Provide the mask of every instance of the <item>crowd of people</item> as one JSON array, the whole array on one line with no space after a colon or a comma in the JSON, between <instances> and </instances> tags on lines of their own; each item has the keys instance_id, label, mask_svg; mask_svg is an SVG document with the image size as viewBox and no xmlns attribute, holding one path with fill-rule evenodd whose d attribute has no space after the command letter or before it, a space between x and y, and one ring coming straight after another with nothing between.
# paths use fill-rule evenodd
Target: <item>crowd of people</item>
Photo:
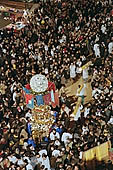
<instances>
[{"instance_id":1,"label":"crowd of people","mask_svg":"<svg viewBox=\"0 0 113 170\"><path fill-rule=\"evenodd\" d=\"M25 27L19 31L4 29L0 30L0 169L11 170L87 170L87 164L82 159L82 153L87 150L107 141L110 140L113 146L113 132L112 128L113 122L113 65L113 16L112 5L105 1L86 0L82 1L76 0L51 1L47 0L46 2L38 2L38 6L31 15L25 16L27 23ZM32 110L26 107L23 101L22 94L22 87L29 83L31 78L34 74L42 74L46 76L48 80L54 82L57 88L60 92L60 106L54 109L50 107L55 114L55 122L52 126L49 134L41 139L33 139L32 134L30 120L32 114ZM65 93L66 83L72 79L74 83L81 74L80 68L91 59L93 64L91 67L92 77L91 81L92 91L92 101L87 104L82 104L81 116L76 122L72 116L71 117L73 110L72 100L69 100Z\"/></svg>"}]
</instances>

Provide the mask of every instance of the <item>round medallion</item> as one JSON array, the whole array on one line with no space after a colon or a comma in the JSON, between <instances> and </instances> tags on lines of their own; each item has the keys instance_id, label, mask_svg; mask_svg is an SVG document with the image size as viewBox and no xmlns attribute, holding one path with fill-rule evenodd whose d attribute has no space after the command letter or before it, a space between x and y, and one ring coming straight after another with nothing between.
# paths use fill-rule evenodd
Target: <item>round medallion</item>
<instances>
[{"instance_id":1,"label":"round medallion","mask_svg":"<svg viewBox=\"0 0 113 170\"><path fill-rule=\"evenodd\" d=\"M31 89L36 92L41 93L46 91L48 87L48 80L47 79L44 75L38 74L36 75L35 75L31 78L30 83Z\"/></svg>"}]
</instances>

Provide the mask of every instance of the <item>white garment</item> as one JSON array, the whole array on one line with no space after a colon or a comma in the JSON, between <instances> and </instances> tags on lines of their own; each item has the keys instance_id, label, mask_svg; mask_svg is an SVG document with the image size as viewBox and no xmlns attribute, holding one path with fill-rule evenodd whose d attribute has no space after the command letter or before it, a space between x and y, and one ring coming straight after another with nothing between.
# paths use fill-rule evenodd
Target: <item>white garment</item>
<instances>
[{"instance_id":1,"label":"white garment","mask_svg":"<svg viewBox=\"0 0 113 170\"><path fill-rule=\"evenodd\" d=\"M109 4L112 5L112 0L109 0Z\"/></svg>"},{"instance_id":2,"label":"white garment","mask_svg":"<svg viewBox=\"0 0 113 170\"><path fill-rule=\"evenodd\" d=\"M101 28L102 33L105 34L106 30L106 29L105 25L102 25Z\"/></svg>"},{"instance_id":3,"label":"white garment","mask_svg":"<svg viewBox=\"0 0 113 170\"><path fill-rule=\"evenodd\" d=\"M62 30L62 26L60 25L58 28L59 32L60 31Z\"/></svg>"},{"instance_id":4,"label":"white garment","mask_svg":"<svg viewBox=\"0 0 113 170\"><path fill-rule=\"evenodd\" d=\"M65 132L62 134L61 141L64 142L66 144L68 141L68 139L72 139L72 135L69 133Z\"/></svg>"},{"instance_id":5,"label":"white garment","mask_svg":"<svg viewBox=\"0 0 113 170\"><path fill-rule=\"evenodd\" d=\"M77 32L80 28L80 26L76 26L75 29Z\"/></svg>"},{"instance_id":6,"label":"white garment","mask_svg":"<svg viewBox=\"0 0 113 170\"><path fill-rule=\"evenodd\" d=\"M60 137L59 133L57 131L56 134L53 134L53 132L50 133L50 138L51 140L55 140L56 138L59 139Z\"/></svg>"},{"instance_id":7,"label":"white garment","mask_svg":"<svg viewBox=\"0 0 113 170\"><path fill-rule=\"evenodd\" d=\"M3 53L6 53L7 52L6 49L3 49Z\"/></svg>"},{"instance_id":8,"label":"white garment","mask_svg":"<svg viewBox=\"0 0 113 170\"><path fill-rule=\"evenodd\" d=\"M88 127L83 126L82 129L82 133L84 136L84 133L89 131Z\"/></svg>"},{"instance_id":9,"label":"white garment","mask_svg":"<svg viewBox=\"0 0 113 170\"><path fill-rule=\"evenodd\" d=\"M113 117L111 117L109 121L108 122L108 123L113 125Z\"/></svg>"},{"instance_id":10,"label":"white garment","mask_svg":"<svg viewBox=\"0 0 113 170\"><path fill-rule=\"evenodd\" d=\"M99 93L103 92L102 91L96 88L96 90L95 88L92 92L92 95L94 98L97 92Z\"/></svg>"},{"instance_id":11,"label":"white garment","mask_svg":"<svg viewBox=\"0 0 113 170\"><path fill-rule=\"evenodd\" d=\"M27 16L28 15L26 10L24 10L23 17L26 18Z\"/></svg>"},{"instance_id":12,"label":"white garment","mask_svg":"<svg viewBox=\"0 0 113 170\"><path fill-rule=\"evenodd\" d=\"M72 111L66 106L65 106L64 110L69 116L69 112Z\"/></svg>"},{"instance_id":13,"label":"white garment","mask_svg":"<svg viewBox=\"0 0 113 170\"><path fill-rule=\"evenodd\" d=\"M60 146L61 143L59 141L55 141L54 144L56 146Z\"/></svg>"},{"instance_id":14,"label":"white garment","mask_svg":"<svg viewBox=\"0 0 113 170\"><path fill-rule=\"evenodd\" d=\"M42 159L42 165L46 166L44 167L47 168L49 170L51 170L50 165L49 156L48 158L48 155L46 159Z\"/></svg>"},{"instance_id":15,"label":"white garment","mask_svg":"<svg viewBox=\"0 0 113 170\"><path fill-rule=\"evenodd\" d=\"M77 93L76 96L83 96L85 93L86 84L84 84L83 88L81 89L81 91L80 91L80 88L79 89L77 89ZM80 92L79 92L80 91Z\"/></svg>"},{"instance_id":16,"label":"white garment","mask_svg":"<svg viewBox=\"0 0 113 170\"><path fill-rule=\"evenodd\" d=\"M15 91L13 94L13 100L15 103L17 94Z\"/></svg>"},{"instance_id":17,"label":"white garment","mask_svg":"<svg viewBox=\"0 0 113 170\"><path fill-rule=\"evenodd\" d=\"M113 42L111 42L108 44L108 48L109 54L111 54L113 49Z\"/></svg>"},{"instance_id":18,"label":"white garment","mask_svg":"<svg viewBox=\"0 0 113 170\"><path fill-rule=\"evenodd\" d=\"M85 107L84 115L85 119L89 113L90 109L90 108Z\"/></svg>"},{"instance_id":19,"label":"white garment","mask_svg":"<svg viewBox=\"0 0 113 170\"><path fill-rule=\"evenodd\" d=\"M51 51L51 56L54 57L54 52L52 48Z\"/></svg>"},{"instance_id":20,"label":"white garment","mask_svg":"<svg viewBox=\"0 0 113 170\"><path fill-rule=\"evenodd\" d=\"M27 117L30 118L32 117L32 114L29 112L28 111L25 115L26 119Z\"/></svg>"},{"instance_id":21,"label":"white garment","mask_svg":"<svg viewBox=\"0 0 113 170\"><path fill-rule=\"evenodd\" d=\"M59 150L55 150L52 152L52 156L56 157L60 156L60 151Z\"/></svg>"},{"instance_id":22,"label":"white garment","mask_svg":"<svg viewBox=\"0 0 113 170\"><path fill-rule=\"evenodd\" d=\"M26 166L26 170L33 170L33 168L31 164L30 163Z\"/></svg>"},{"instance_id":23,"label":"white garment","mask_svg":"<svg viewBox=\"0 0 113 170\"><path fill-rule=\"evenodd\" d=\"M12 94L13 92L14 85L16 85L16 82L14 82L11 87L10 89Z\"/></svg>"},{"instance_id":24,"label":"white garment","mask_svg":"<svg viewBox=\"0 0 113 170\"><path fill-rule=\"evenodd\" d=\"M42 157L42 153L43 154L47 155L47 150L45 149L43 149L39 151L40 156Z\"/></svg>"},{"instance_id":25,"label":"white garment","mask_svg":"<svg viewBox=\"0 0 113 170\"><path fill-rule=\"evenodd\" d=\"M48 51L48 47L49 46L45 45L45 51Z\"/></svg>"},{"instance_id":26,"label":"white garment","mask_svg":"<svg viewBox=\"0 0 113 170\"><path fill-rule=\"evenodd\" d=\"M80 105L76 114L74 117L74 120L77 121L81 115L81 110L84 108L82 107L84 106Z\"/></svg>"},{"instance_id":27,"label":"white garment","mask_svg":"<svg viewBox=\"0 0 113 170\"><path fill-rule=\"evenodd\" d=\"M100 57L100 53L99 44L96 43L94 46L93 50L94 50L95 54L96 58L97 56Z\"/></svg>"},{"instance_id":28,"label":"white garment","mask_svg":"<svg viewBox=\"0 0 113 170\"><path fill-rule=\"evenodd\" d=\"M40 157L41 158L37 158L37 161L42 163L41 164L45 166L45 168L48 168L46 169L50 170L50 163L48 155L45 160L42 158L43 153L44 154L47 155L47 150L44 149L39 151Z\"/></svg>"},{"instance_id":29,"label":"white garment","mask_svg":"<svg viewBox=\"0 0 113 170\"><path fill-rule=\"evenodd\" d=\"M30 158L26 156L22 158L24 159L22 160L27 160L29 164L30 163L31 163L30 159L28 159Z\"/></svg>"},{"instance_id":30,"label":"white garment","mask_svg":"<svg viewBox=\"0 0 113 170\"><path fill-rule=\"evenodd\" d=\"M14 156L8 156L9 161L15 164L17 162L17 158Z\"/></svg>"},{"instance_id":31,"label":"white garment","mask_svg":"<svg viewBox=\"0 0 113 170\"><path fill-rule=\"evenodd\" d=\"M88 68L84 69L83 70L83 75L82 73L83 79L88 79Z\"/></svg>"},{"instance_id":32,"label":"white garment","mask_svg":"<svg viewBox=\"0 0 113 170\"><path fill-rule=\"evenodd\" d=\"M20 166L25 164L22 159L19 159L17 163L17 165L19 165Z\"/></svg>"},{"instance_id":33,"label":"white garment","mask_svg":"<svg viewBox=\"0 0 113 170\"><path fill-rule=\"evenodd\" d=\"M48 68L45 68L45 74L48 74Z\"/></svg>"},{"instance_id":34,"label":"white garment","mask_svg":"<svg viewBox=\"0 0 113 170\"><path fill-rule=\"evenodd\" d=\"M71 64L70 67L70 78L75 78L76 76L76 74L75 67L76 69L75 65Z\"/></svg>"},{"instance_id":35,"label":"white garment","mask_svg":"<svg viewBox=\"0 0 113 170\"><path fill-rule=\"evenodd\" d=\"M96 37L95 42L99 41L99 35L97 33Z\"/></svg>"},{"instance_id":36,"label":"white garment","mask_svg":"<svg viewBox=\"0 0 113 170\"><path fill-rule=\"evenodd\" d=\"M81 151L79 155L79 159L82 159L82 156L83 152Z\"/></svg>"},{"instance_id":37,"label":"white garment","mask_svg":"<svg viewBox=\"0 0 113 170\"><path fill-rule=\"evenodd\" d=\"M40 163L41 165L42 161L42 157L38 157L40 158L37 158L37 163Z\"/></svg>"}]
</instances>

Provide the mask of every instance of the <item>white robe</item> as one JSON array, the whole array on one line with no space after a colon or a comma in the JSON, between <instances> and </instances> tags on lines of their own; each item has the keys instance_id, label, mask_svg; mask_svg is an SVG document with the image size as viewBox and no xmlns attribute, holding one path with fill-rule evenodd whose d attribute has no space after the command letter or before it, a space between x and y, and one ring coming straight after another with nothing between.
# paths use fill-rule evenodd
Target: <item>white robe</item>
<instances>
[{"instance_id":1,"label":"white robe","mask_svg":"<svg viewBox=\"0 0 113 170\"><path fill-rule=\"evenodd\" d=\"M41 157L36 160L39 162L41 162L41 165L44 165L46 169L47 168L48 170L52 169L50 167L50 163L48 155L47 158L44 160L42 157L43 154L47 155L47 150L45 149L43 149L39 151L40 156Z\"/></svg>"},{"instance_id":2,"label":"white robe","mask_svg":"<svg viewBox=\"0 0 113 170\"><path fill-rule=\"evenodd\" d=\"M56 134L53 134L53 132L50 133L50 138L51 140L55 140L56 138L59 139L60 137L59 133L57 131Z\"/></svg>"},{"instance_id":3,"label":"white robe","mask_svg":"<svg viewBox=\"0 0 113 170\"><path fill-rule=\"evenodd\" d=\"M70 78L75 78L76 76L75 65L70 65Z\"/></svg>"},{"instance_id":4,"label":"white robe","mask_svg":"<svg viewBox=\"0 0 113 170\"><path fill-rule=\"evenodd\" d=\"M83 79L88 79L88 68L85 69L84 68L82 73Z\"/></svg>"},{"instance_id":5,"label":"white robe","mask_svg":"<svg viewBox=\"0 0 113 170\"><path fill-rule=\"evenodd\" d=\"M66 144L68 141L68 139L72 139L72 135L69 133L64 132L62 135L61 140L63 142Z\"/></svg>"},{"instance_id":6,"label":"white robe","mask_svg":"<svg viewBox=\"0 0 113 170\"><path fill-rule=\"evenodd\" d=\"M111 54L113 49L113 42L111 42L108 44L108 48L109 54Z\"/></svg>"},{"instance_id":7,"label":"white robe","mask_svg":"<svg viewBox=\"0 0 113 170\"><path fill-rule=\"evenodd\" d=\"M94 46L93 50L94 50L95 54L96 58L97 56L100 57L100 53L99 44L96 43Z\"/></svg>"},{"instance_id":8,"label":"white robe","mask_svg":"<svg viewBox=\"0 0 113 170\"><path fill-rule=\"evenodd\" d=\"M49 170L51 170L50 165L49 157L47 156L48 157L44 160L43 158L42 161L42 165L44 165L46 169L47 168Z\"/></svg>"},{"instance_id":9,"label":"white robe","mask_svg":"<svg viewBox=\"0 0 113 170\"><path fill-rule=\"evenodd\" d=\"M83 88L81 89L81 92L80 89L77 89L77 93L76 96L84 96L85 93L86 84L84 84ZM80 91L80 92L79 91Z\"/></svg>"},{"instance_id":10,"label":"white robe","mask_svg":"<svg viewBox=\"0 0 113 170\"><path fill-rule=\"evenodd\" d=\"M74 117L75 122L76 121L80 118L81 114L81 109L82 111L83 107L84 106L80 105L76 114Z\"/></svg>"},{"instance_id":11,"label":"white robe","mask_svg":"<svg viewBox=\"0 0 113 170\"><path fill-rule=\"evenodd\" d=\"M102 25L101 28L102 33L105 34L106 30L106 26L104 25Z\"/></svg>"}]
</instances>

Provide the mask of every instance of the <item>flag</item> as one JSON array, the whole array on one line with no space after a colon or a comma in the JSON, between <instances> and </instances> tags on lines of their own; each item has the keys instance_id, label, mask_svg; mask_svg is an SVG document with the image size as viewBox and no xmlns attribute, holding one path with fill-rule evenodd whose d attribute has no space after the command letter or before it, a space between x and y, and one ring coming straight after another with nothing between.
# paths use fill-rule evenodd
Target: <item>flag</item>
<instances>
[{"instance_id":1,"label":"flag","mask_svg":"<svg viewBox=\"0 0 113 170\"><path fill-rule=\"evenodd\" d=\"M38 95L37 97L36 95L37 104L38 106L43 105L44 105L43 96L42 95Z\"/></svg>"},{"instance_id":2,"label":"flag","mask_svg":"<svg viewBox=\"0 0 113 170\"><path fill-rule=\"evenodd\" d=\"M55 108L57 106L59 106L59 96L58 92L55 92L54 95L55 102L52 102L52 107Z\"/></svg>"},{"instance_id":3,"label":"flag","mask_svg":"<svg viewBox=\"0 0 113 170\"><path fill-rule=\"evenodd\" d=\"M26 89L30 90L31 89L30 84L26 84L25 87Z\"/></svg>"},{"instance_id":4,"label":"flag","mask_svg":"<svg viewBox=\"0 0 113 170\"><path fill-rule=\"evenodd\" d=\"M46 105L50 105L49 104L51 101L51 94L49 93L43 96L44 102Z\"/></svg>"},{"instance_id":5,"label":"flag","mask_svg":"<svg viewBox=\"0 0 113 170\"><path fill-rule=\"evenodd\" d=\"M52 89L51 92L51 101L54 102L55 102L54 95L54 93Z\"/></svg>"},{"instance_id":6,"label":"flag","mask_svg":"<svg viewBox=\"0 0 113 170\"><path fill-rule=\"evenodd\" d=\"M52 82L48 81L48 91L54 90L53 91L55 92L55 84Z\"/></svg>"},{"instance_id":7,"label":"flag","mask_svg":"<svg viewBox=\"0 0 113 170\"><path fill-rule=\"evenodd\" d=\"M24 96L26 94L30 94L30 90L26 89L28 88L23 87Z\"/></svg>"},{"instance_id":8,"label":"flag","mask_svg":"<svg viewBox=\"0 0 113 170\"><path fill-rule=\"evenodd\" d=\"M33 97L33 95L32 94L25 94L26 105L27 104L29 104L29 99L30 101Z\"/></svg>"},{"instance_id":9,"label":"flag","mask_svg":"<svg viewBox=\"0 0 113 170\"><path fill-rule=\"evenodd\" d=\"M35 108L34 107L34 98L32 98L32 99L28 101L27 107L31 109Z\"/></svg>"}]
</instances>

